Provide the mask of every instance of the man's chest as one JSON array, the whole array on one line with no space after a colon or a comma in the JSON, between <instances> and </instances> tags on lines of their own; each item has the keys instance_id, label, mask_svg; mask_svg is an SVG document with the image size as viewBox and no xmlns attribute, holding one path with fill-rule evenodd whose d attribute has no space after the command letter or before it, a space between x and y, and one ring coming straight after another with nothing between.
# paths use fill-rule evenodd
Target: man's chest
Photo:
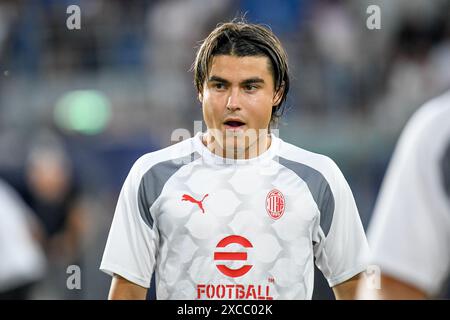
<instances>
[{"instance_id":1,"label":"man's chest","mask_svg":"<svg viewBox=\"0 0 450 320\"><path fill-rule=\"evenodd\" d=\"M283 240L289 241L310 231L310 227L317 217L319 212L307 184L289 170L281 168L230 168L222 170L213 170L200 167L175 175L166 185L152 212L161 235L168 238L181 233L190 233L192 237L199 239L208 239L217 234L256 234L266 233L271 234Z\"/></svg>"}]
</instances>

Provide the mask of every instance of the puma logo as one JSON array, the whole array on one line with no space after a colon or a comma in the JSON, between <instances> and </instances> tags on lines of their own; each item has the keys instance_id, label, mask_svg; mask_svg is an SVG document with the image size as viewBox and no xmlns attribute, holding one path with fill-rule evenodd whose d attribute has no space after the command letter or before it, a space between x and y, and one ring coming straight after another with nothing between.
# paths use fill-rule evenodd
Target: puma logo
<instances>
[{"instance_id":1,"label":"puma logo","mask_svg":"<svg viewBox=\"0 0 450 320\"><path fill-rule=\"evenodd\" d=\"M190 196L186 194L183 194L181 201L188 201L197 204L202 211L202 213L205 213L203 206L203 200L209 195L207 194L203 197L201 201L199 201Z\"/></svg>"}]
</instances>

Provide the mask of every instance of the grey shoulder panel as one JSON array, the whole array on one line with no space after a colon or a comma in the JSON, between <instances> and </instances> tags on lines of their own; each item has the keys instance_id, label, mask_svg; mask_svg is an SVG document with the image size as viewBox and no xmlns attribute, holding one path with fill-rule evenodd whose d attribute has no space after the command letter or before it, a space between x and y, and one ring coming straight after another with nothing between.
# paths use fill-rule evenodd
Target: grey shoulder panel
<instances>
[{"instance_id":1,"label":"grey shoulder panel","mask_svg":"<svg viewBox=\"0 0 450 320\"><path fill-rule=\"evenodd\" d=\"M334 197L328 182L320 172L304 164L280 157L279 162L280 164L296 173L307 185L320 212L320 225L325 235L327 235L330 229L332 223L335 206Z\"/></svg>"},{"instance_id":2,"label":"grey shoulder panel","mask_svg":"<svg viewBox=\"0 0 450 320\"><path fill-rule=\"evenodd\" d=\"M138 192L138 202L140 214L145 223L151 228L153 228L153 219L150 213L150 209L153 204L160 195L164 186L171 176L177 172L181 167L190 163L199 158L198 153L194 152L186 156L161 162L154 165L145 173L141 179Z\"/></svg>"}]
</instances>

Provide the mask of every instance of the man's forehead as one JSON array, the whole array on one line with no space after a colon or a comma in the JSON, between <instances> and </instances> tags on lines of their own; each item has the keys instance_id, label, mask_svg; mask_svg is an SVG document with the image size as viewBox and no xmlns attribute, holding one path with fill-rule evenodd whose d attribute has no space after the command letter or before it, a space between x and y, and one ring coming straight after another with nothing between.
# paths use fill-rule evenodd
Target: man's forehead
<instances>
[{"instance_id":1,"label":"man's forehead","mask_svg":"<svg viewBox=\"0 0 450 320\"><path fill-rule=\"evenodd\" d=\"M264 56L249 56L241 57L229 55L221 55L213 57L208 79L212 76L220 77L229 80L243 80L249 78L256 78L254 77L265 78L271 76L270 69L270 63L268 58Z\"/></svg>"}]
</instances>

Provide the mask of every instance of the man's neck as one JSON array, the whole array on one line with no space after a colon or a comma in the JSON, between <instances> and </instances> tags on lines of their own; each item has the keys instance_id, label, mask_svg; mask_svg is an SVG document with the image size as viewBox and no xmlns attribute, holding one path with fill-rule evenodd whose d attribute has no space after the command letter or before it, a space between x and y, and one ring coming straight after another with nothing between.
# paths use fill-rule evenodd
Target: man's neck
<instances>
[{"instance_id":1,"label":"man's neck","mask_svg":"<svg viewBox=\"0 0 450 320\"><path fill-rule=\"evenodd\" d=\"M226 158L237 160L240 159L249 159L257 157L269 149L272 141L272 138L270 134L264 134L258 137L256 141L252 145L247 146L243 149L231 148L227 149L226 146L220 146L215 139L209 132L202 136L202 143L213 153L221 157Z\"/></svg>"}]
</instances>

